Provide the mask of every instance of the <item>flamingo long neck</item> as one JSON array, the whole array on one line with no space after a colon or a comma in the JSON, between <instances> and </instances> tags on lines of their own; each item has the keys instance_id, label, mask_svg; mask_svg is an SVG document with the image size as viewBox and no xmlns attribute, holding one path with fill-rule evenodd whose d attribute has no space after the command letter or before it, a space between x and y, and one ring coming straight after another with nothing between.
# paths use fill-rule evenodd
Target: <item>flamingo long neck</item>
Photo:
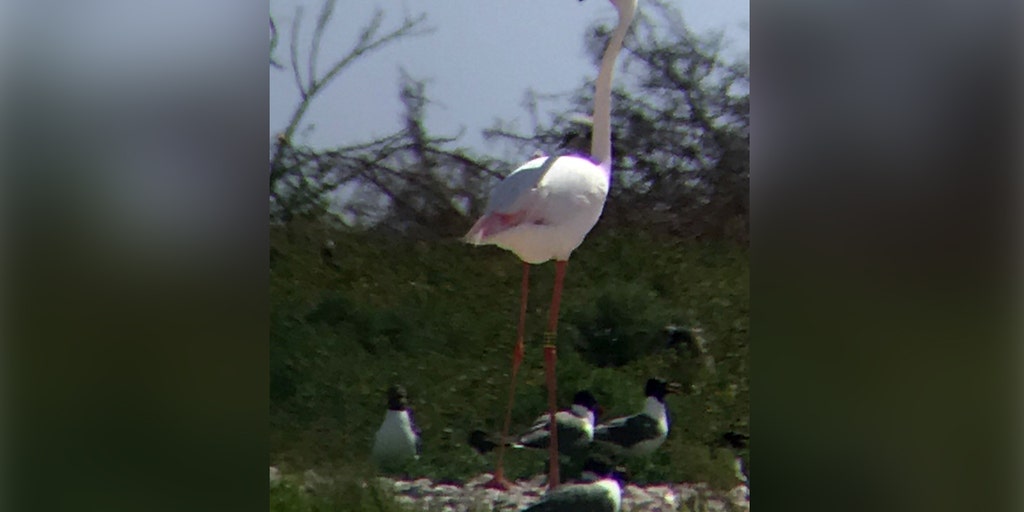
<instances>
[{"instance_id":1,"label":"flamingo long neck","mask_svg":"<svg viewBox=\"0 0 1024 512\"><path fill-rule=\"evenodd\" d=\"M618 55L621 50L625 36L634 16L635 0L625 0L619 11L619 22L611 37L602 58L599 73L595 83L594 110L591 151L591 155L610 175L612 158L610 117L611 113L611 90L614 68Z\"/></svg>"}]
</instances>

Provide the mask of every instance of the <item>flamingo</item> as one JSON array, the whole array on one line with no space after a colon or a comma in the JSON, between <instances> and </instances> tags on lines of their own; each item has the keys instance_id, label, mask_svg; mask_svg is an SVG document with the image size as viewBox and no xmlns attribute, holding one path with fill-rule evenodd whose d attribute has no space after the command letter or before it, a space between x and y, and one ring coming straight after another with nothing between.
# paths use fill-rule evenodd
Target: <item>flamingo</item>
<instances>
[{"instance_id":1,"label":"flamingo","mask_svg":"<svg viewBox=\"0 0 1024 512\"><path fill-rule=\"evenodd\" d=\"M494 245L513 252L522 262L521 298L517 340L513 352L509 396L502 436L507 437L510 425L516 377L524 352L524 336L530 265L555 260L555 276L547 328L544 337L545 374L548 391L548 411L550 422L554 424L557 411L555 370L557 358L555 342L560 301L568 260L573 251L579 247L602 213L610 185L612 161L611 142L611 89L614 66L637 7L637 0L609 0L618 12L618 23L603 54L595 83L593 125L590 158L574 155L533 158L513 171L492 190L484 213L464 237L466 242L476 245ZM551 432L548 484L552 488L559 486L557 430ZM504 446L499 446L495 471L489 486L504 489L512 487L503 474Z\"/></svg>"}]
</instances>

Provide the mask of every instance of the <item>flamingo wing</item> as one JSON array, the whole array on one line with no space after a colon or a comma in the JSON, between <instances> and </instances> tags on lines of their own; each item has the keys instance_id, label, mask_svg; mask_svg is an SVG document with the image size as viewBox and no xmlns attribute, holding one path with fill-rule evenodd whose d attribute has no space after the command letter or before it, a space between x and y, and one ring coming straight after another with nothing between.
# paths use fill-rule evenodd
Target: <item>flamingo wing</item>
<instances>
[{"instance_id":1,"label":"flamingo wing","mask_svg":"<svg viewBox=\"0 0 1024 512\"><path fill-rule=\"evenodd\" d=\"M529 161L511 173L494 187L489 197L485 213L499 212L504 213L511 213L522 209L523 202L528 200L554 162L556 158L541 157Z\"/></svg>"},{"instance_id":2,"label":"flamingo wing","mask_svg":"<svg viewBox=\"0 0 1024 512\"><path fill-rule=\"evenodd\" d=\"M468 242L478 244L488 237L516 226L530 219L531 215L541 196L537 188L557 157L540 157L530 161L514 171L495 186L490 195L484 214L469 231L465 237Z\"/></svg>"}]
</instances>

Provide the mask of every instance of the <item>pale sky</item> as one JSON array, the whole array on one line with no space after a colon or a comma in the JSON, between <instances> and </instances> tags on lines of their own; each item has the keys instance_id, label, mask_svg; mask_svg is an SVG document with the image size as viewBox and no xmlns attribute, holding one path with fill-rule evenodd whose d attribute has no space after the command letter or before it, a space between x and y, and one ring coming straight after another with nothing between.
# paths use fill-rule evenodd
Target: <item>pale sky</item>
<instances>
[{"instance_id":1,"label":"pale sky","mask_svg":"<svg viewBox=\"0 0 1024 512\"><path fill-rule=\"evenodd\" d=\"M386 12L384 29L398 25L404 12L427 13L427 24L436 30L431 34L403 40L352 65L314 101L303 125L315 124L313 131L296 133L299 142L323 148L369 140L400 129L401 107L398 97L399 70L403 68L414 78L427 80L427 96L434 102L427 110L427 126L433 135L456 135L462 127L465 131L459 144L486 151L480 132L496 119L519 120L523 129L528 121L521 105L524 94L531 87L541 93L564 93L575 89L585 78L597 75L582 46L586 27L597 21L614 26L616 10L605 0L447 0L427 3L408 0L340 1L323 38L320 69L325 69L351 47L357 33L378 5ZM287 69L270 69L270 134L281 131L298 102L298 93L290 70L288 52L289 33L297 5L305 6L302 31L307 45L321 2L317 0L271 0L271 11L282 37L274 57ZM724 30L728 55L749 59L749 5L747 0L674 0L692 30L701 33Z\"/></svg>"}]
</instances>

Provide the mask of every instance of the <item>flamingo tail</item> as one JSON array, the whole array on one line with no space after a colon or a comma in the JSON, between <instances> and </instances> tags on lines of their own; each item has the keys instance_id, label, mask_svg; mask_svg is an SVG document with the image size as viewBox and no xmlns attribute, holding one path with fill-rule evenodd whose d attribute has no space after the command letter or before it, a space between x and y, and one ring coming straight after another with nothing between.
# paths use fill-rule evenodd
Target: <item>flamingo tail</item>
<instances>
[{"instance_id":1,"label":"flamingo tail","mask_svg":"<svg viewBox=\"0 0 1024 512\"><path fill-rule=\"evenodd\" d=\"M493 212L484 215L473 225L469 231L462 239L468 243L478 245L486 243L487 238L516 226L521 222L524 216L524 212L507 213Z\"/></svg>"}]
</instances>

